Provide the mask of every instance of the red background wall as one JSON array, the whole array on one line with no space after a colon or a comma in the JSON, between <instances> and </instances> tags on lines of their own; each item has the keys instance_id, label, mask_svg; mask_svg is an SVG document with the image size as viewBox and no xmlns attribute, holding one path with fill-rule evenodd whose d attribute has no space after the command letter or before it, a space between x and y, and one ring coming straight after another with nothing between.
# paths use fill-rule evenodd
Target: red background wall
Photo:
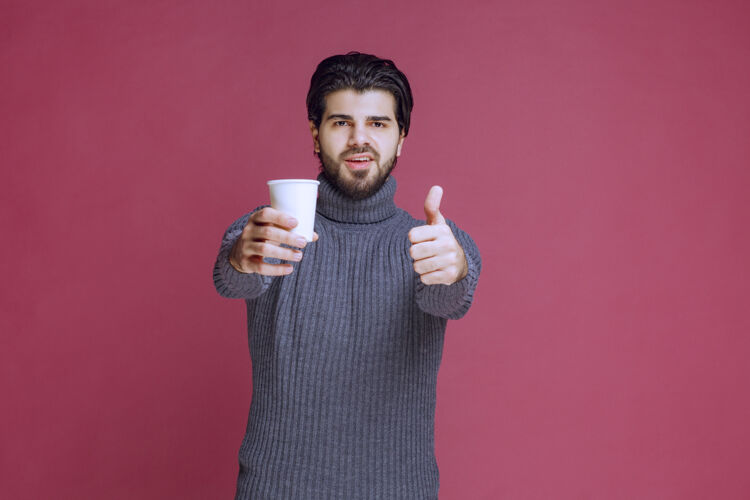
<instances>
[{"instance_id":1,"label":"red background wall","mask_svg":"<svg viewBox=\"0 0 750 500\"><path fill-rule=\"evenodd\" d=\"M211 282L211 268L223 230L236 216L268 199L264 181L276 177L314 177L317 171L305 118L304 96L315 64L325 56L354 49L393 58L410 77L416 98L413 127L396 171L399 204L417 216L430 184L445 185L443 212L471 233L483 252L484 268L474 306L466 318L449 325L438 394L437 443L442 499L750 499L749 237L750 145L750 9L745 1L679 1L326 2L4 1L0 5L0 148L1 394L0 496L4 498L206 499L232 497L251 386L243 304L218 297Z\"/></svg>"}]
</instances>

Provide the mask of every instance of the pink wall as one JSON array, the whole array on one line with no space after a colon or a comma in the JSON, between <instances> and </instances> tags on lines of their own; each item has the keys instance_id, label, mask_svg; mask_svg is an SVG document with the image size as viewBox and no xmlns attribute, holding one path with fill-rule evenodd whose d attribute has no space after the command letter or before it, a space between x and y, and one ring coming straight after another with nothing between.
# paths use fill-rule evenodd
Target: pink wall
<instances>
[{"instance_id":1,"label":"pink wall","mask_svg":"<svg viewBox=\"0 0 750 500\"><path fill-rule=\"evenodd\" d=\"M430 184L445 185L443 213L471 232L483 252L484 268L474 308L464 320L449 325L438 398L437 443L443 499L750 499L750 322L748 257L750 253L750 9L745 1L664 1L342 2L337 6L318 3L222 2L3 1L0 7L0 214L2 294L0 298L0 497L11 499L187 499L232 498L237 454L249 405L251 380L242 302L221 299L212 288L211 268L223 229L240 213L266 200L265 179L316 175L303 100L314 65L326 55L357 49L393 58L411 78L416 99L411 132L397 170L398 202L417 216Z\"/></svg>"}]
</instances>

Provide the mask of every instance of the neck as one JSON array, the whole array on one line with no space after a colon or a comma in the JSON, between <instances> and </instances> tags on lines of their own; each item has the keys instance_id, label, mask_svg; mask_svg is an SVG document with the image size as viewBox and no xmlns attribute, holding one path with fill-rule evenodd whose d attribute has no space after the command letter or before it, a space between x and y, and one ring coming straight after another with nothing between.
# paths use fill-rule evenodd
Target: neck
<instances>
[{"instance_id":1,"label":"neck","mask_svg":"<svg viewBox=\"0 0 750 500\"><path fill-rule=\"evenodd\" d=\"M383 186L375 193L369 197L359 200L354 200L343 193L321 173L317 178L320 182L319 191L319 197L317 203L317 212L326 218L345 223L375 223L387 219L396 213L397 209L394 200L396 185L395 179L389 175Z\"/></svg>"}]
</instances>

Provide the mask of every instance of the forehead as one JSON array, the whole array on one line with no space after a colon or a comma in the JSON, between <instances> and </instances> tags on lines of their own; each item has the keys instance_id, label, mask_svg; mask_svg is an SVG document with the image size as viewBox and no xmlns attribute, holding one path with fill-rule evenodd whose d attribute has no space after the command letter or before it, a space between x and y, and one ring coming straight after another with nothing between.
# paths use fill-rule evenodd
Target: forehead
<instances>
[{"instance_id":1,"label":"forehead","mask_svg":"<svg viewBox=\"0 0 750 500\"><path fill-rule=\"evenodd\" d=\"M395 120L395 100L393 96L390 92L378 89L367 90L362 92L351 89L342 89L331 93L326 96L326 105L324 116L336 114L341 114L350 115L354 117L363 116L388 116Z\"/></svg>"}]
</instances>

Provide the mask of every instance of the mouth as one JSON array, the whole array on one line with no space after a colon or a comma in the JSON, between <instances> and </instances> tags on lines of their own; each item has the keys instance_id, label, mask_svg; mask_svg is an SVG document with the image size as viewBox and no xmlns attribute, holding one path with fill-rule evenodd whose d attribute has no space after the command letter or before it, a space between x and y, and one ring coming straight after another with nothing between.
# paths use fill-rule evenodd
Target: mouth
<instances>
[{"instance_id":1,"label":"mouth","mask_svg":"<svg viewBox=\"0 0 750 500\"><path fill-rule=\"evenodd\" d=\"M344 159L344 160L348 167L352 170L363 170L369 167L373 160L371 155L367 154L357 154L359 155L354 155Z\"/></svg>"}]
</instances>

